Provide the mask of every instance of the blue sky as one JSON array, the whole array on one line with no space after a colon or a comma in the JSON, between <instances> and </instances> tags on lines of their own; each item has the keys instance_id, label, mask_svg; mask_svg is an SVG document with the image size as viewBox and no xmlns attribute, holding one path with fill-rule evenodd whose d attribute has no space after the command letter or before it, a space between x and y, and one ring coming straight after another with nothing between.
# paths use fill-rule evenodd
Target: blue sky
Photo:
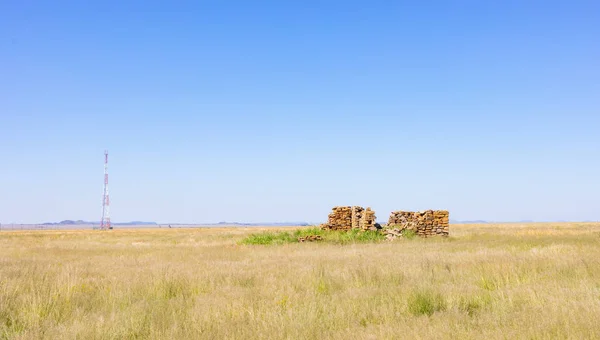
<instances>
[{"instance_id":1,"label":"blue sky","mask_svg":"<svg viewBox=\"0 0 600 340\"><path fill-rule=\"evenodd\" d=\"M188 2L140 1L4 1L0 5L0 223L32 223L70 219L100 219L104 148L110 151L111 214L114 221L153 220L160 222L277 221L323 221L333 205L370 205L384 221L391 210L449 209L452 219L521 220L600 220L600 43L600 3L596 1L549 1L414 1L210 1Z\"/></svg>"}]
</instances>

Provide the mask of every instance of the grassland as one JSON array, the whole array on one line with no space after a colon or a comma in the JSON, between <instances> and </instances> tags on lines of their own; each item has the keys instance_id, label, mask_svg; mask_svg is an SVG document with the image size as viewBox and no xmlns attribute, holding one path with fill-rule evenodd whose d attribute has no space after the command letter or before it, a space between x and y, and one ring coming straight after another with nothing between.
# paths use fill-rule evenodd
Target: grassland
<instances>
[{"instance_id":1,"label":"grassland","mask_svg":"<svg viewBox=\"0 0 600 340\"><path fill-rule=\"evenodd\" d=\"M582 223L578 224L542 224L452 225L450 238L400 240L395 242L293 243L266 245L247 245L240 243L257 229L175 229L92 231L20 231L0 233L0 339L127 339L142 338L199 339L247 339L251 338L338 339L431 339L454 338L467 339L560 338L583 339L600 338L600 224Z\"/></svg>"}]
</instances>

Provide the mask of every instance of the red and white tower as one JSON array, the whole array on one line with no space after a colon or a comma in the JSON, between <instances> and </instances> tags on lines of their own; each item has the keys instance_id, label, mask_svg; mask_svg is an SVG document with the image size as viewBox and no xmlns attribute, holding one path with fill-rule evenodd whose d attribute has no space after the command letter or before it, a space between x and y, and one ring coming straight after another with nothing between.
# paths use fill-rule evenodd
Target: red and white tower
<instances>
[{"instance_id":1,"label":"red and white tower","mask_svg":"<svg viewBox=\"0 0 600 340\"><path fill-rule=\"evenodd\" d=\"M108 151L105 151L104 156L105 154L104 169L104 186L103 197L102 212L102 216L100 228L104 230L112 229L110 218L110 201L109 197L108 176Z\"/></svg>"}]
</instances>

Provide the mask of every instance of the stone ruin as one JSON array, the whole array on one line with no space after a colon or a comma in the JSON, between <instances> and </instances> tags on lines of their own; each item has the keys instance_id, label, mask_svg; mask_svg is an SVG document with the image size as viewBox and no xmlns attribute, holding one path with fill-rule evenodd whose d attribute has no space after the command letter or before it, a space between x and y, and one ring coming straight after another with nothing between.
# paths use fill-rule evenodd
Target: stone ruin
<instances>
[{"instance_id":1,"label":"stone ruin","mask_svg":"<svg viewBox=\"0 0 600 340\"><path fill-rule=\"evenodd\" d=\"M419 237L429 237L439 235L444 236L448 236L449 232L449 212L445 210L427 210L422 212L399 211L392 212L387 225L387 229L391 231L388 235L399 236L405 230L409 230L414 231Z\"/></svg>"},{"instance_id":2,"label":"stone ruin","mask_svg":"<svg viewBox=\"0 0 600 340\"><path fill-rule=\"evenodd\" d=\"M418 212L402 211L395 211L391 213L388 223L381 231L390 240L401 237L405 231L413 231L416 235L421 237L442 236L449 236L449 212L445 210L427 210ZM376 221L375 212L369 208L365 208L358 206L338 206L333 208L331 213L329 214L327 223L320 225L321 229L343 231L348 231L354 229L365 231L368 230L379 230L383 228ZM311 240L302 240L305 241L313 241Z\"/></svg>"},{"instance_id":3,"label":"stone ruin","mask_svg":"<svg viewBox=\"0 0 600 340\"><path fill-rule=\"evenodd\" d=\"M377 230L379 225L376 222L375 212L369 207L365 209L365 208L358 206L340 206L338 207L334 207L328 217L328 222L320 226L322 229L347 231L352 229L367 230Z\"/></svg>"}]
</instances>

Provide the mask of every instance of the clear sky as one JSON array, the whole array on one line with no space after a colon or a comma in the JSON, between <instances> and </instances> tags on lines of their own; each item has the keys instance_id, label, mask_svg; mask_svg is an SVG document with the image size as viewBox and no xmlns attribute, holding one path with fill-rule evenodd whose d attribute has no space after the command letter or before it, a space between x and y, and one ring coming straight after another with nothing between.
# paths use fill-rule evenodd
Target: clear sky
<instances>
[{"instance_id":1,"label":"clear sky","mask_svg":"<svg viewBox=\"0 0 600 340\"><path fill-rule=\"evenodd\" d=\"M151 220L160 222L279 221L323 221L333 205L370 205L384 221L392 210L449 209L452 219L521 220L600 220L600 1L585 1L115 1L0 1L0 223L35 223L68 219L100 220L104 148L109 149L112 221Z\"/></svg>"}]
</instances>

